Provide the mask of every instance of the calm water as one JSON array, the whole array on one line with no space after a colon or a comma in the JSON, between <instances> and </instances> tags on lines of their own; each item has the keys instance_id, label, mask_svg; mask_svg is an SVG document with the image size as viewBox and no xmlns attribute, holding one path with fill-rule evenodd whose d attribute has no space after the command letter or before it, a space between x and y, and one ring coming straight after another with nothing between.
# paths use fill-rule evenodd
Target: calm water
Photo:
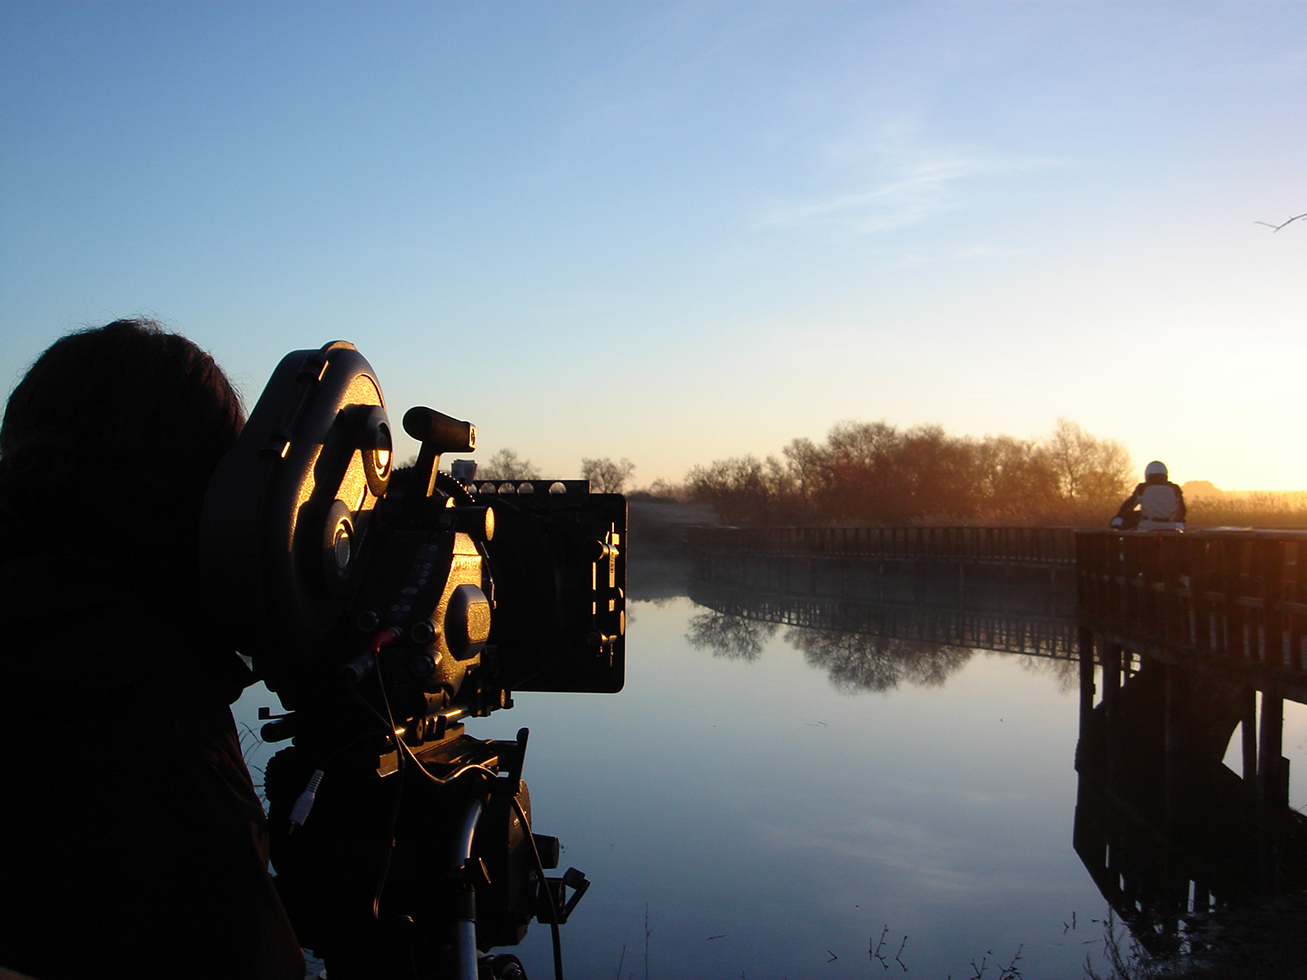
<instances>
[{"instance_id":1,"label":"calm water","mask_svg":"<svg viewBox=\"0 0 1307 980\"><path fill-rule=\"evenodd\" d=\"M1077 784L1074 762L1078 728L1075 666L1065 662L958 648L885 651L884 644L725 619L684 598L632 603L626 690L617 696L520 694L515 708L467 726L478 737L511 738L521 725L533 732L526 767L537 830L563 839L562 865L582 869L594 884L562 931L566 976L641 978L762 978L972 977L985 960L987 978L1014 961L1028 980L1082 976L1087 954L1100 970L1105 903L1071 846ZM533 979L552 976L548 927L536 923L518 952ZM1285 753L1303 755L1307 731L1297 711L1286 718ZM267 692L250 692L238 706L238 719L250 722Z\"/></svg>"}]
</instances>

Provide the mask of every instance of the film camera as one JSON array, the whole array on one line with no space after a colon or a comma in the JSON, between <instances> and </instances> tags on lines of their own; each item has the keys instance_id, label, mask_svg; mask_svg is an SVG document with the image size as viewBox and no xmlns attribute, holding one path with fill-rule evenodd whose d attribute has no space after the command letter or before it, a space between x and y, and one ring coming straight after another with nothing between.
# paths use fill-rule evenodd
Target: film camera
<instances>
[{"instance_id":1,"label":"film camera","mask_svg":"<svg viewBox=\"0 0 1307 980\"><path fill-rule=\"evenodd\" d=\"M392 434L379 381L354 346L341 342L284 357L210 485L202 521L201 556L207 593L233 629L232 639L289 713L265 717L264 740L293 742L270 759L264 776L278 888L302 943L324 957L331 979L524 976L515 957L476 954L521 941L533 916L554 929L555 973L560 973L557 931L589 884L575 868L556 878L559 842L531 831L529 794L521 778L528 732L523 728L515 741L478 739L464 732L465 720L511 707L516 691L617 692L624 680L625 498L590 492L586 481L472 481L474 467L462 460L453 467L462 479L440 471L441 455L475 449L475 427L429 409L413 407L403 418L404 430L422 445L415 465L394 471Z\"/></svg>"}]
</instances>

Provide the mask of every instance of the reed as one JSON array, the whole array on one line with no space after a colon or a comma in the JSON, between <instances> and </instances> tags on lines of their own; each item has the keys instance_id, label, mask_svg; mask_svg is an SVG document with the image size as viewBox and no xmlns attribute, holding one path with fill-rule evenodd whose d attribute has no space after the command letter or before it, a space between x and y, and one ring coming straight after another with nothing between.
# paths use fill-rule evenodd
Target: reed
<instances>
[{"instance_id":1,"label":"reed","mask_svg":"<svg viewBox=\"0 0 1307 980\"><path fill-rule=\"evenodd\" d=\"M1246 496L1234 497L1198 497L1188 502L1187 526L1192 529L1218 527L1240 527L1290 529L1307 529L1307 495L1300 493L1254 493Z\"/></svg>"}]
</instances>

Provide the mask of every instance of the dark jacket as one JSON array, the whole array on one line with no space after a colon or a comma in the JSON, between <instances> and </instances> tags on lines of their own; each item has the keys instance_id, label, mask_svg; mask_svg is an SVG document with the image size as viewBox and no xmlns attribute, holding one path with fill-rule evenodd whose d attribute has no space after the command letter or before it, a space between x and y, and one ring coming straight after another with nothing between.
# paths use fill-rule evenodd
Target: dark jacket
<instances>
[{"instance_id":1,"label":"dark jacket","mask_svg":"<svg viewBox=\"0 0 1307 980\"><path fill-rule=\"evenodd\" d=\"M0 783L4 788L0 834L0 964L45 980L94 975L297 980L303 976L302 954L268 873L264 813L243 760L229 705L249 678L239 657L215 643L197 594L192 546L168 528L193 526L192 515L171 521L167 503L147 485L104 475L83 500L48 501L19 514L10 503L0 515Z\"/></svg>"}]
</instances>

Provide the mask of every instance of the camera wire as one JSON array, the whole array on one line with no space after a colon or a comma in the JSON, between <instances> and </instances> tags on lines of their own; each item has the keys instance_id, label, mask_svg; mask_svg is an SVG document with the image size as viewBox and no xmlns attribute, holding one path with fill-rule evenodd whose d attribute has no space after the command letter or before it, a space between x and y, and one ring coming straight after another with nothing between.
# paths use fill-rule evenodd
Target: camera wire
<instances>
[{"instance_id":1,"label":"camera wire","mask_svg":"<svg viewBox=\"0 0 1307 980\"><path fill-rule=\"evenodd\" d=\"M380 921L380 903L388 878L391 861L396 845L395 835L402 801L405 770L403 755L397 751L397 782L394 801L388 820L387 833L388 840L372 902L372 913L374 920ZM389 703L382 680L378 652L398 638L398 631L391 629L374 636L368 650L372 655L378 683L388 716L390 736L397 745L400 739L396 733ZM386 720L360 696L358 700L384 724Z\"/></svg>"},{"instance_id":2,"label":"camera wire","mask_svg":"<svg viewBox=\"0 0 1307 980\"><path fill-rule=\"evenodd\" d=\"M396 750L396 761L398 782L394 801L389 818L387 832L388 843L374 895L372 909L374 919L380 920L380 903L388 877L391 861L396 845L396 829L402 802L404 782L409 764L414 765L422 775L437 785L445 786L473 770L493 778L497 775L484 765L473 763L461 767L446 777L438 777L425 768L402 738L396 726L383 675L378 661L375 673L378 683L378 687L386 713L385 718L363 699L359 699L379 721L386 725L389 737ZM379 635L372 645L371 651L375 659L380 648L389 644L383 638L389 635L389 631Z\"/></svg>"},{"instance_id":3,"label":"camera wire","mask_svg":"<svg viewBox=\"0 0 1307 980\"><path fill-rule=\"evenodd\" d=\"M548 884L537 844L528 818L515 792L511 799L512 804L522 822L526 838L529 842L545 899L550 911L550 920L555 980L563 980L558 904Z\"/></svg>"},{"instance_id":4,"label":"camera wire","mask_svg":"<svg viewBox=\"0 0 1307 980\"><path fill-rule=\"evenodd\" d=\"M447 785L470 771L476 770L492 778L498 774L480 763L471 763L461 766L449 775L442 777L435 775L425 768L407 744L395 734L396 727L392 719L382 715L357 692L353 692L353 698L366 712L376 719L383 730L387 732L387 737L397 748L397 756L402 754L402 758L397 759L397 764L402 767L406 760L416 766L425 777L437 785ZM384 683L381 687L382 698L390 715L390 707L384 691Z\"/></svg>"},{"instance_id":5,"label":"camera wire","mask_svg":"<svg viewBox=\"0 0 1307 980\"><path fill-rule=\"evenodd\" d=\"M395 844L395 830L402 798L403 780L409 763L415 766L421 774L436 785L445 786L473 771L491 779L498 778L498 773L479 763L466 764L445 777L438 777L425 768L412 750L403 740L396 726L378 656L380 648L390 644L386 634L380 634L373 642L370 650L377 661L375 670L379 691L387 714L384 718L360 696L359 700L382 722L386 724L389 736L396 749L397 774L400 780L388 827L389 843L373 901L373 919L379 919L380 900L384 889ZM549 912L555 980L563 980L558 904L548 884L542 860L525 810L514 792L509 799L523 826L525 836L529 844Z\"/></svg>"}]
</instances>

